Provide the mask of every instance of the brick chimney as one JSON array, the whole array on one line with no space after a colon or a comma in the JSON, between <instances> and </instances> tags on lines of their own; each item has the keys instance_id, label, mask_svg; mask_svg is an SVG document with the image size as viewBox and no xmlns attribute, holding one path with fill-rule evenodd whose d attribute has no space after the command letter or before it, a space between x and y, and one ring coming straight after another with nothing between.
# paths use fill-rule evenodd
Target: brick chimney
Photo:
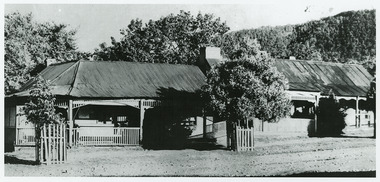
<instances>
[{"instance_id":1,"label":"brick chimney","mask_svg":"<svg viewBox=\"0 0 380 182\"><path fill-rule=\"evenodd\" d=\"M46 59L45 62L46 67L48 67L48 66L57 62L56 59Z\"/></svg>"},{"instance_id":2,"label":"brick chimney","mask_svg":"<svg viewBox=\"0 0 380 182\"><path fill-rule=\"evenodd\" d=\"M217 65L221 63L222 61L221 52L220 48L216 47L202 47L200 50L200 57L198 61L198 66L202 71L204 74L212 68L212 67Z\"/></svg>"}]
</instances>

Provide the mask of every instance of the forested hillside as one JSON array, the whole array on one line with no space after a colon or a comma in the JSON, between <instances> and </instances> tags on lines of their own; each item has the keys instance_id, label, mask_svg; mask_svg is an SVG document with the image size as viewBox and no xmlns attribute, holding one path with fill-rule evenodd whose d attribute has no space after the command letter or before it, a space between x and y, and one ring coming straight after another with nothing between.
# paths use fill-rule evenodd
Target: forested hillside
<instances>
[{"instance_id":1,"label":"forested hillside","mask_svg":"<svg viewBox=\"0 0 380 182\"><path fill-rule=\"evenodd\" d=\"M318 20L296 25L291 25L271 27L263 27L255 29L237 31L226 34L224 39L241 39L245 37L256 38L261 46L262 50L267 51L273 58L289 58L289 56L294 56L298 59L326 61L329 62L354 63L359 63L364 65L372 71L374 68L376 52L376 25L375 10L364 10L362 11L353 11L345 12Z\"/></svg>"}]
</instances>

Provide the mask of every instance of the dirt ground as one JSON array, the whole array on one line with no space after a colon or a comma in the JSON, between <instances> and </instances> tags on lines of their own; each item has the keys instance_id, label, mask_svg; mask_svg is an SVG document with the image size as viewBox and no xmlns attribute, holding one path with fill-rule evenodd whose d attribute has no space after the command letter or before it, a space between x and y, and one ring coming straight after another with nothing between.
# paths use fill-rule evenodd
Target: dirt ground
<instances>
[{"instance_id":1,"label":"dirt ground","mask_svg":"<svg viewBox=\"0 0 380 182\"><path fill-rule=\"evenodd\" d=\"M256 134L255 150L251 152L237 152L220 149L206 150L194 149L172 150L144 150L138 147L83 147L70 149L68 154L69 162L64 164L54 165L32 165L34 154L34 148L23 149L10 153L5 153L5 176L297 176L297 174L316 174L333 173L344 176L348 172L353 174L362 172L366 174L371 171L374 176L376 169L376 140L368 137L374 132L371 128L346 131L347 135L343 137L309 138L305 133L287 134Z\"/></svg>"}]
</instances>

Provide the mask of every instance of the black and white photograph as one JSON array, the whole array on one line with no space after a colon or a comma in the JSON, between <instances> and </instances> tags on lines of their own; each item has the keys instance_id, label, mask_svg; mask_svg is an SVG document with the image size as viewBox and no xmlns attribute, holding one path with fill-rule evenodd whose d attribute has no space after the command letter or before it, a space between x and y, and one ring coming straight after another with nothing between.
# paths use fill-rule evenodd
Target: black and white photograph
<instances>
[{"instance_id":1,"label":"black and white photograph","mask_svg":"<svg viewBox=\"0 0 380 182\"><path fill-rule=\"evenodd\" d=\"M20 177L82 177L78 178L57 178L57 180L79 180L84 177L113 177L117 179L142 180L164 179L189 180L279 180L303 179L308 180L376 180L376 0L321 0L193 1L93 1L6 1L2 5L1 73L4 87L1 102L3 163L2 180L28 180Z\"/></svg>"}]
</instances>

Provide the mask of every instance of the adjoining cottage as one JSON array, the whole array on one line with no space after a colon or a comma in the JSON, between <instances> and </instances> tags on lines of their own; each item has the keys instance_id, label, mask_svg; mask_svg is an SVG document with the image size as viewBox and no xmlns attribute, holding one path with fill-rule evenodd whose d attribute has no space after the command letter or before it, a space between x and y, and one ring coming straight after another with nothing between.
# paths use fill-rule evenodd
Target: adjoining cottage
<instances>
[{"instance_id":1,"label":"adjoining cottage","mask_svg":"<svg viewBox=\"0 0 380 182\"><path fill-rule=\"evenodd\" d=\"M206 82L205 72L222 61L219 48L202 48L198 66L155 63L143 63L116 61L85 61L69 62L50 65L38 75L51 82L52 93L57 96L56 107L67 119L69 126L70 145L138 145L143 138L144 117L147 110L166 104L176 105L171 95L196 94ZM289 79L289 96L293 102L291 117L281 119L278 123L264 123L255 119L254 124L256 131L274 131L305 132L307 128L316 129L315 117L314 113L320 97L325 96L331 91L341 100L345 100L344 107L349 107L348 124L358 126L366 121L373 123L372 113L365 111L363 107L372 77L361 65L294 60L276 60L274 66ZM25 117L18 115L20 109L27 100L31 86L35 83L34 78L25 84L18 93L6 96L5 101L5 145L10 146L34 145L34 132L30 123L26 123ZM195 112L193 116L186 119L181 123L194 127L193 135L203 136L212 130L213 117L204 115L200 100L192 100L192 108Z\"/></svg>"},{"instance_id":2,"label":"adjoining cottage","mask_svg":"<svg viewBox=\"0 0 380 182\"><path fill-rule=\"evenodd\" d=\"M366 96L370 87L370 83L373 77L369 73L362 65L325 62L300 60L276 60L274 65L278 71L282 72L289 81L289 88L288 92L293 103L293 107L291 113L292 123L299 118L307 118L314 119L315 105L317 104L320 97L325 97L332 93L335 95L340 102L342 108L345 108L347 113L346 122L348 126L372 125L374 121L373 112L367 110ZM308 124L304 122L300 122L297 126L304 125ZM281 123L286 123L286 118L281 122L281 120L277 126ZM299 129L304 131L305 127L304 126Z\"/></svg>"}]
</instances>

